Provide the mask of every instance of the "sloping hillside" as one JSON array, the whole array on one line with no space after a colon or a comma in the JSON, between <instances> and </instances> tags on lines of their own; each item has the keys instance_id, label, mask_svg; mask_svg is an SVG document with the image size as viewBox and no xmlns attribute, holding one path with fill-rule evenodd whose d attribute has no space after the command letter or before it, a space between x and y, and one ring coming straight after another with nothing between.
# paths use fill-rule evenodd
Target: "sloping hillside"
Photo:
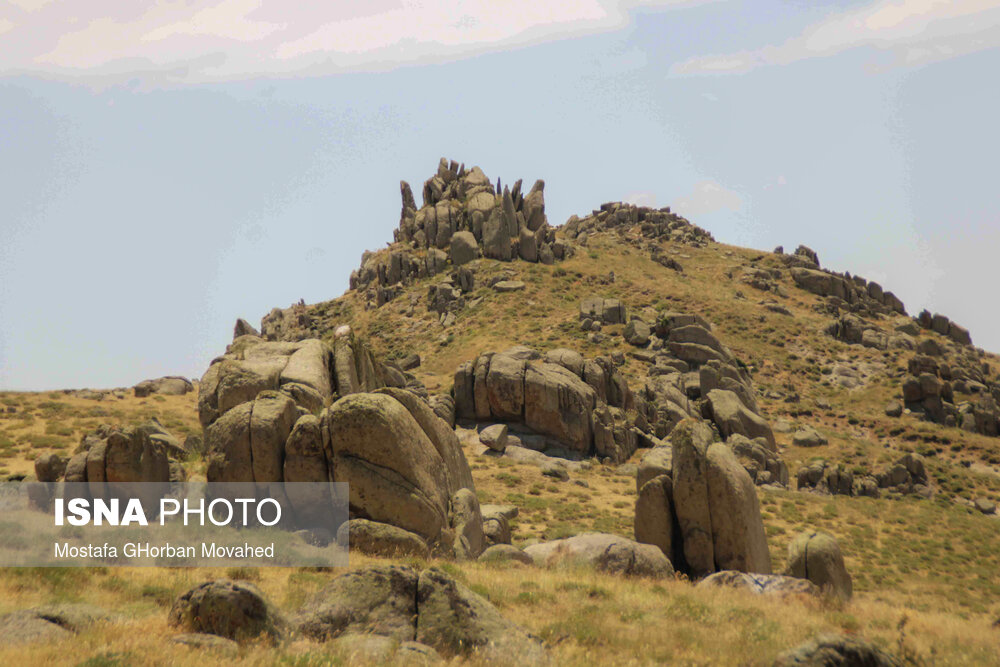
<instances>
[{"instance_id":1,"label":"sloping hillside","mask_svg":"<svg viewBox=\"0 0 1000 667\"><path fill-rule=\"evenodd\" d=\"M821 632L860 634L910 664L998 664L1000 599L1000 438L996 437L1000 358L969 345L968 332L938 316L911 316L891 293L853 277L826 273L807 247L789 255L717 244L708 233L672 213L612 203L553 228L544 217L544 186L495 188L482 172L444 161L424 187L421 208L404 183L400 229L390 247L365 255L348 292L332 301L273 310L260 324L263 339L286 341L320 338L334 347L346 324L394 373L411 375L454 420L463 364L522 345L542 355L568 349L586 360L607 359L607 373L620 373L636 400L623 400L614 418L630 435L620 461L593 448L570 455L560 477L547 466L552 458L500 456L480 441L480 425L458 415L457 434L471 471L479 503L517 506L510 542L517 547L592 531L634 537L638 470L647 454L667 443L672 420L652 423L648 385L669 379L689 409L718 429L702 368L713 365L679 358L717 344L738 384L768 426L788 475L787 484L744 461L756 485L773 571L784 572L792 539L808 530L836 536L854 582L854 598L754 596L746 591L692 587L685 576L650 582L572 566L552 569L430 558L494 604L508 617L544 640L556 664L771 664L777 654ZM199 652L169 643L166 609L177 595L201 580L223 576L253 581L277 605L291 614L333 575L307 570L233 568L229 571L120 569L7 571L0 576L4 612L50 602L83 601L119 610L129 618L39 648L0 647L0 661L41 664L74 652L84 664L205 664ZM189 478L204 479L210 466L201 444L197 394L134 396L132 390L0 395L0 455L6 476L33 475L35 458L48 453L71 454L82 437L104 422L131 424L155 418L180 441L191 435L183 462ZM350 658L338 649L295 641L245 645L227 659L246 664L326 665ZM679 315L700 318L713 337L696 349L670 337L669 321ZM533 434L512 418L511 436L527 443ZM358 555L352 567L388 560ZM423 567L424 558L388 559Z\"/></svg>"}]
</instances>

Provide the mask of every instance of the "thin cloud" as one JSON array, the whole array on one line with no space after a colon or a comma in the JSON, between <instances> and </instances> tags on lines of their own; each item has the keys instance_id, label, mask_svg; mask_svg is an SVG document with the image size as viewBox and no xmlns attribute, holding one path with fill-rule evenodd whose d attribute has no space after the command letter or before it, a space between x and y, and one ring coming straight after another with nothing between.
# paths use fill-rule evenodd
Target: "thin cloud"
<instances>
[{"instance_id":1,"label":"thin cloud","mask_svg":"<svg viewBox=\"0 0 1000 667\"><path fill-rule=\"evenodd\" d=\"M671 68L671 75L729 74L744 73L763 66L788 64L811 58L832 56L861 47L872 47L888 54L888 64L882 63L878 66L912 66L1000 47L1000 0L881 0L865 8L840 13L807 28L799 35L777 45L725 54L699 56L677 64Z\"/></svg>"},{"instance_id":2,"label":"thin cloud","mask_svg":"<svg viewBox=\"0 0 1000 667\"><path fill-rule=\"evenodd\" d=\"M695 184L691 193L675 201L671 209L686 217L694 217L711 213L721 210L739 211L743 204L743 199L739 194L727 189L714 180L705 180Z\"/></svg>"},{"instance_id":3,"label":"thin cloud","mask_svg":"<svg viewBox=\"0 0 1000 667\"><path fill-rule=\"evenodd\" d=\"M667 8L700 4L714 0L392 0L370 0L366 2L292 2L288 0L180 0L151 3L124 3L113 0L17 0L0 6L0 74L37 74L67 78L97 78L151 75L182 82L202 82L268 76L302 76L357 70L386 69L403 64L454 59L494 50L620 28L629 23L629 11L641 6Z\"/></svg>"}]
</instances>

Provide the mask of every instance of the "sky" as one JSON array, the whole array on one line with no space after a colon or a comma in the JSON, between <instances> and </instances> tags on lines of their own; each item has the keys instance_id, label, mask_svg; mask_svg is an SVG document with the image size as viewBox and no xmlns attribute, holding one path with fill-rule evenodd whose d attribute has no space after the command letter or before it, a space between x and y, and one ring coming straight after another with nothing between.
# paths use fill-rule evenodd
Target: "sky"
<instances>
[{"instance_id":1,"label":"sky","mask_svg":"<svg viewBox=\"0 0 1000 667\"><path fill-rule=\"evenodd\" d=\"M163 374L199 377L230 340L236 317L257 323L272 307L331 299L343 293L363 251L385 246L399 221L399 179L409 180L417 194L442 157L480 166L492 180L545 179L548 219L554 225L613 200L672 207L724 242L767 250L804 244L817 251L824 267L872 278L901 297L912 315L926 307L970 328L975 345L1000 352L996 262L1000 245L1000 189L996 183L1000 138L1000 0L775 1L484 0L329 2L202 0L147 2L0 0L0 390L125 387Z\"/></svg>"}]
</instances>

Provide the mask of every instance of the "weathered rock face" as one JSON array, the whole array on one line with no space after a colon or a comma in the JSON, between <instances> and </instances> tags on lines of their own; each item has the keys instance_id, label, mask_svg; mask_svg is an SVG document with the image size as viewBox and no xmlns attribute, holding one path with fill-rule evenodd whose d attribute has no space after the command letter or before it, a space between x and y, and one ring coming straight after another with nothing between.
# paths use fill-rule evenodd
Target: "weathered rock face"
<instances>
[{"instance_id":1,"label":"weathered rock face","mask_svg":"<svg viewBox=\"0 0 1000 667\"><path fill-rule=\"evenodd\" d=\"M845 600L849 600L853 593L852 579L846 568L838 542L832 536L822 533L803 533L789 544L786 575L808 580L822 590L827 591Z\"/></svg>"},{"instance_id":2,"label":"weathered rock face","mask_svg":"<svg viewBox=\"0 0 1000 667\"><path fill-rule=\"evenodd\" d=\"M237 339L223 358L212 365L202 381L199 405L207 445L208 482L349 482L351 517L389 524L416 535L440 555L457 555L476 558L483 548L482 527L471 474L451 425L440 417L428 402L412 391L384 384L402 373L378 363L366 346L345 328L337 331L332 348L321 341L271 342L248 336ZM291 499L296 515L323 512L324 498ZM457 513L452 506L455 496L472 499ZM460 521L458 543L451 521Z\"/></svg>"},{"instance_id":3,"label":"weathered rock face","mask_svg":"<svg viewBox=\"0 0 1000 667\"><path fill-rule=\"evenodd\" d=\"M771 564L754 484L730 446L723 443L713 443L713 432L703 421L686 420L671 433L672 452L669 458L653 449L639 468L637 479L641 484L636 504L635 523L636 538L642 542L658 546L664 554L670 556L675 566L695 576L702 576L725 569L770 574Z\"/></svg>"},{"instance_id":4,"label":"weathered rock face","mask_svg":"<svg viewBox=\"0 0 1000 667\"><path fill-rule=\"evenodd\" d=\"M269 341L257 336L246 335L237 339L228 347L224 355L215 359L203 377L199 389L199 416L204 428L208 426L230 409L255 398L259 392L266 390L283 391L309 411L321 409L338 390L338 375L345 378L345 385L358 383L357 379L367 368L337 369L334 363L334 349L315 338L292 342ZM345 347L362 346L348 330L343 337ZM345 386L345 393L361 390L357 387ZM343 360L345 364L354 354L347 354ZM349 377L353 382L346 382Z\"/></svg>"},{"instance_id":5,"label":"weathered rock face","mask_svg":"<svg viewBox=\"0 0 1000 667\"><path fill-rule=\"evenodd\" d=\"M263 635L276 640L283 635L286 623L278 611L265 600L262 592L250 583L225 580L217 580L203 583L189 590L175 600L170 610L168 620L170 625L189 632L210 634L240 641L250 640Z\"/></svg>"},{"instance_id":6,"label":"weathered rock face","mask_svg":"<svg viewBox=\"0 0 1000 667\"><path fill-rule=\"evenodd\" d=\"M348 572L337 577L303 606L294 624L304 636L321 641L326 641L350 632L365 632L394 638L401 641L412 640L415 634L417 572L409 567L389 565Z\"/></svg>"},{"instance_id":7,"label":"weathered rock face","mask_svg":"<svg viewBox=\"0 0 1000 667\"><path fill-rule=\"evenodd\" d=\"M524 383L525 389L524 421L530 427L541 433L553 436L575 451L588 454L592 445L591 413L596 403L595 391L570 371L558 365L542 363L526 367Z\"/></svg>"},{"instance_id":8,"label":"weathered rock face","mask_svg":"<svg viewBox=\"0 0 1000 667\"><path fill-rule=\"evenodd\" d=\"M628 576L641 576L659 578L673 576L674 569L669 560L659 549L652 545L643 544L615 535L600 533L585 533L568 538L535 544L525 548L524 552L530 556L536 565L544 567L553 567L563 563L592 566L599 571Z\"/></svg>"},{"instance_id":9,"label":"weathered rock face","mask_svg":"<svg viewBox=\"0 0 1000 667\"><path fill-rule=\"evenodd\" d=\"M546 655L541 643L523 629L504 618L494 606L440 570L433 568L420 572L403 566L381 566L345 573L334 580L303 607L296 624L300 632L307 637L323 641L356 634L391 637L399 641L416 641L431 647L447 657L474 655L491 663L536 665L544 662Z\"/></svg>"},{"instance_id":10,"label":"weathered rock face","mask_svg":"<svg viewBox=\"0 0 1000 667\"><path fill-rule=\"evenodd\" d=\"M454 433L428 409L420 418L445 427L428 432L402 402L387 394L355 394L339 400L323 415L323 433L328 439L333 481L350 483L350 508L353 516L391 524L417 534L433 545L449 540L449 501L460 488L472 488L471 475Z\"/></svg>"},{"instance_id":11,"label":"weathered rock face","mask_svg":"<svg viewBox=\"0 0 1000 667\"><path fill-rule=\"evenodd\" d=\"M558 241L545 216L544 183L538 180L528 194L522 194L520 180L512 188L494 186L478 167L467 170L464 165L442 159L436 174L423 185L423 205L418 210L408 183L401 183L403 205L398 229L394 233L395 243L388 252L365 253L360 268L351 273L350 287L364 293L369 307L378 307L395 298L401 285L445 271L449 259L454 268L465 265L480 257L508 261L516 260L549 263L572 255L572 247L564 241Z\"/></svg>"},{"instance_id":12,"label":"weathered rock face","mask_svg":"<svg viewBox=\"0 0 1000 667\"><path fill-rule=\"evenodd\" d=\"M142 381L134 387L134 393L137 398L145 397L153 394L168 395L183 395L193 390L193 385L188 379L178 376L169 376L160 378Z\"/></svg>"},{"instance_id":13,"label":"weathered rock face","mask_svg":"<svg viewBox=\"0 0 1000 667\"><path fill-rule=\"evenodd\" d=\"M703 576L716 570L711 517L709 502L707 472L707 450L713 438L711 431L701 422L683 422L671 433L673 474L673 507L678 519L684 558L687 568L696 576Z\"/></svg>"},{"instance_id":14,"label":"weathered rock face","mask_svg":"<svg viewBox=\"0 0 1000 667\"><path fill-rule=\"evenodd\" d=\"M466 421L520 423L553 442L553 447L581 456L596 455L620 462L628 458L638 446L639 436L633 396L624 377L610 359L603 357L587 362L578 354L568 350L553 350L543 360L538 352L524 347L515 347L500 353L487 353L461 365L456 372L453 391L457 419Z\"/></svg>"}]
</instances>

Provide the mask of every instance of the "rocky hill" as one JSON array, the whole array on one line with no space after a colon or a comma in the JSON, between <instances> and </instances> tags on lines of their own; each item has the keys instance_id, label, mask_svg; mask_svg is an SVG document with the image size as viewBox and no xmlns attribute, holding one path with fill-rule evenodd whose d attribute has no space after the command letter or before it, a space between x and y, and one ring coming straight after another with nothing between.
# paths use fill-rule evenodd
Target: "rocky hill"
<instances>
[{"instance_id":1,"label":"rocky hill","mask_svg":"<svg viewBox=\"0 0 1000 667\"><path fill-rule=\"evenodd\" d=\"M364 253L345 294L329 301L273 309L259 325L237 321L232 342L195 385L177 377L146 381L129 391L3 396L0 449L7 474L19 479L98 481L118 476L219 481L349 481L353 572L72 571L65 580L32 571L0 578L16 616L0 617L0 655L9 661L36 646L16 633L30 608L65 598L68 585L94 591L70 598L108 608L132 605L137 622L99 620L57 640L102 643L140 663L158 664L159 647L169 642L170 665L192 663L205 651L252 663L247 641L268 643L264 659L323 665L325 659L526 664L997 664L1000 579L1000 357L974 347L971 333L941 314L913 313L884 285L826 270L810 247L768 252L728 246L669 210L609 202L554 227L546 217L543 181L530 187L491 181L481 169L442 159L417 204L409 184L402 182L400 223L388 248ZM233 598L243 600L214 623L200 610ZM143 640L127 639L138 623L148 630ZM247 607L269 610L262 616L243 616Z\"/></svg>"}]
</instances>

